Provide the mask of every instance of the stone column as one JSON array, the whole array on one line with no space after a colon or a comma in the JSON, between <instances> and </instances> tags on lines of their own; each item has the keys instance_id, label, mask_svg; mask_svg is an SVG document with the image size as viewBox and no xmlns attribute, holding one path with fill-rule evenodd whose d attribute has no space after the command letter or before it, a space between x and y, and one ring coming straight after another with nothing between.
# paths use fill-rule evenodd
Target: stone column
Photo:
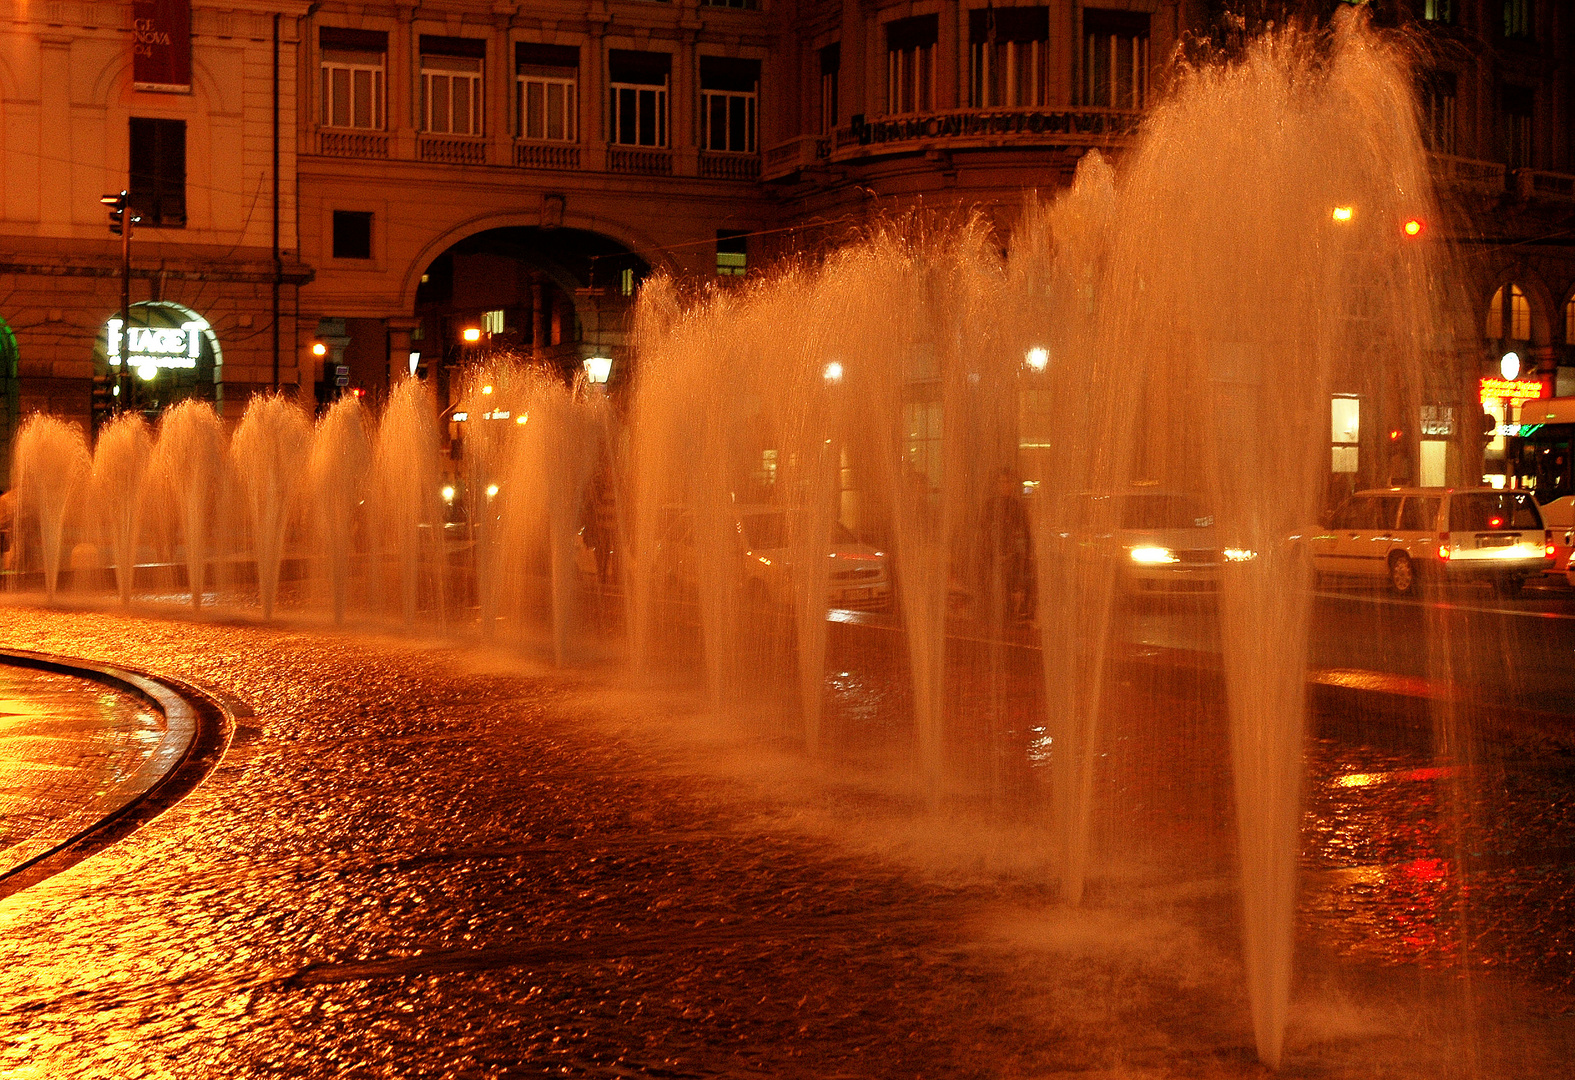
<instances>
[{"instance_id":1,"label":"stone column","mask_svg":"<svg viewBox=\"0 0 1575 1080\"><path fill-rule=\"evenodd\" d=\"M603 10L593 10L585 13L590 36L581 62L582 84L579 112L580 129L584 152L581 164L584 170L599 172L606 171L608 147L607 120L609 107L605 32L611 17Z\"/></svg>"},{"instance_id":2,"label":"stone column","mask_svg":"<svg viewBox=\"0 0 1575 1080\"><path fill-rule=\"evenodd\" d=\"M489 35L484 72L486 100L484 121L487 134L487 163L495 165L513 165L512 112L514 71L510 42L510 27L513 5L494 2L493 32Z\"/></svg>"},{"instance_id":3,"label":"stone column","mask_svg":"<svg viewBox=\"0 0 1575 1080\"><path fill-rule=\"evenodd\" d=\"M957 0L943 0L938 19L935 108L939 110L948 110L964 107L968 97L962 86L962 79L966 78L968 41L966 11L962 11Z\"/></svg>"},{"instance_id":4,"label":"stone column","mask_svg":"<svg viewBox=\"0 0 1575 1080\"><path fill-rule=\"evenodd\" d=\"M398 10L398 18L389 45L387 79L387 119L391 140L391 156L397 159L413 160L417 155L419 71L419 41L413 26L415 8L401 6Z\"/></svg>"}]
</instances>

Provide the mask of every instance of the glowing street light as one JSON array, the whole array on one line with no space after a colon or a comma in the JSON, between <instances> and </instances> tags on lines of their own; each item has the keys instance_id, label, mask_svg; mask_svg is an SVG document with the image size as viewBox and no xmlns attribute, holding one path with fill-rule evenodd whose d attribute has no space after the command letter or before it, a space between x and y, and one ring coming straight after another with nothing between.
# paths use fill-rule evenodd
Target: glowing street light
<instances>
[{"instance_id":1,"label":"glowing street light","mask_svg":"<svg viewBox=\"0 0 1575 1080\"><path fill-rule=\"evenodd\" d=\"M611 357L599 356L584 358L583 365L587 380L594 385L604 385L608 382L613 361Z\"/></svg>"},{"instance_id":2,"label":"glowing street light","mask_svg":"<svg viewBox=\"0 0 1575 1080\"><path fill-rule=\"evenodd\" d=\"M311 350L313 356L320 358L324 357L327 353L328 349L325 343L320 341L312 343Z\"/></svg>"},{"instance_id":3,"label":"glowing street light","mask_svg":"<svg viewBox=\"0 0 1575 1080\"><path fill-rule=\"evenodd\" d=\"M1030 369L1037 373L1043 372L1047 367L1049 359L1049 352L1044 347L1035 346L1028 350L1025 357L1025 362Z\"/></svg>"},{"instance_id":4,"label":"glowing street light","mask_svg":"<svg viewBox=\"0 0 1575 1080\"><path fill-rule=\"evenodd\" d=\"M463 329L461 336L465 342L473 344L480 341L481 336L481 332L480 328L474 327L467 327Z\"/></svg>"},{"instance_id":5,"label":"glowing street light","mask_svg":"<svg viewBox=\"0 0 1575 1080\"><path fill-rule=\"evenodd\" d=\"M828 384L835 384L840 382L844 373L843 365L837 361L831 361L824 367L823 377Z\"/></svg>"},{"instance_id":6,"label":"glowing street light","mask_svg":"<svg viewBox=\"0 0 1575 1080\"><path fill-rule=\"evenodd\" d=\"M1402 229L1406 236L1414 238L1420 236L1424 230L1425 226L1421 220L1416 218L1410 218L1404 222Z\"/></svg>"},{"instance_id":7,"label":"glowing street light","mask_svg":"<svg viewBox=\"0 0 1575 1080\"><path fill-rule=\"evenodd\" d=\"M1509 351L1502 356L1500 364L1501 375L1507 381L1513 381L1517 379L1521 370L1521 361L1517 353L1513 351Z\"/></svg>"},{"instance_id":8,"label":"glowing street light","mask_svg":"<svg viewBox=\"0 0 1575 1080\"><path fill-rule=\"evenodd\" d=\"M1333 208L1331 216L1334 221L1340 223L1348 223L1353 220L1354 214L1354 208L1350 206L1338 206Z\"/></svg>"}]
</instances>

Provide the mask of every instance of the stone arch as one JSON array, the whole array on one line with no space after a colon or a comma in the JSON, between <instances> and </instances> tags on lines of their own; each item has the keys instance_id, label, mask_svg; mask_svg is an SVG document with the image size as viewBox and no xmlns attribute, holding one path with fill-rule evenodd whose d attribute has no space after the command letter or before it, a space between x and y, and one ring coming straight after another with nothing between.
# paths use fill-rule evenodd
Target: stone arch
<instances>
[{"instance_id":1,"label":"stone arch","mask_svg":"<svg viewBox=\"0 0 1575 1080\"><path fill-rule=\"evenodd\" d=\"M158 396L151 399L159 409L190 396L212 401L221 412L224 398L223 361L222 345L208 320L198 312L172 300L150 300L132 303L130 317L131 327L185 331L183 347L196 355L181 355L171 352L169 365L155 359L147 364L156 373L150 376L142 373L136 359L132 357L133 372L141 382L152 384ZM113 375L120 367L111 364L108 345L109 320L119 320L119 311L107 315L96 336L93 355L95 375Z\"/></svg>"},{"instance_id":2,"label":"stone arch","mask_svg":"<svg viewBox=\"0 0 1575 1080\"><path fill-rule=\"evenodd\" d=\"M1558 323L1553 294L1540 274L1531 267L1521 264L1503 270L1491 280L1477 306L1477 333L1485 340L1502 340L1508 337L1507 333L1501 339L1488 339L1486 330L1492 303L1501 290L1512 285L1519 286L1527 299L1530 315L1530 345L1534 348L1545 348L1554 341L1554 328Z\"/></svg>"},{"instance_id":3,"label":"stone arch","mask_svg":"<svg viewBox=\"0 0 1575 1080\"><path fill-rule=\"evenodd\" d=\"M172 95L178 100L189 102L192 115L213 115L240 116L240 110L230 107L220 85L200 56L194 54L192 64L193 92L190 96ZM127 52L121 51L103 65L94 79L90 101L112 105L119 100L122 93L130 91L132 80L132 62Z\"/></svg>"},{"instance_id":4,"label":"stone arch","mask_svg":"<svg viewBox=\"0 0 1575 1080\"><path fill-rule=\"evenodd\" d=\"M539 212L484 213L457 224L427 243L407 266L399 286L399 310L414 311L420 277L435 259L467 238L495 229L512 228L543 228L542 216ZM653 238L639 230L599 216L565 214L560 227L600 235L621 245L647 263L654 270L673 271L674 265L670 257Z\"/></svg>"}]
</instances>

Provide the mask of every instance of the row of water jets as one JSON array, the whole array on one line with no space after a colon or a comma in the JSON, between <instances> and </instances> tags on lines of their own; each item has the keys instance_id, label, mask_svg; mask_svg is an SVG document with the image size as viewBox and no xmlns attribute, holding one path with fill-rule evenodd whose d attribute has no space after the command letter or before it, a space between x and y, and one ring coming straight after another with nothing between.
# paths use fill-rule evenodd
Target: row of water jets
<instances>
[{"instance_id":1,"label":"row of water jets","mask_svg":"<svg viewBox=\"0 0 1575 1080\"><path fill-rule=\"evenodd\" d=\"M121 413L102 427L91 453L79 426L41 414L25 421L14 446L16 509L13 566L41 574L45 596L54 600L65 568L79 593L108 575L122 602L183 589L194 609L223 593L253 592L265 618L274 617L284 576L297 582L296 605L319 606L341 625L349 614L392 616L405 624L440 631L478 600L484 633L494 635L504 614L512 627L541 626L550 634L554 656L564 661L576 598L575 537L585 477L599 459L606 431L606 401L518 363L506 360L471 373L460 394L477 399L475 436L460 441L467 484L453 485L438 410L428 385L415 379L399 383L376 417L353 395L338 400L314 423L296 401L281 395L254 396L232 434L208 402L188 399L165 411L154 428L139 413ZM511 424L480 422L483 408Z\"/></svg>"},{"instance_id":2,"label":"row of water jets","mask_svg":"<svg viewBox=\"0 0 1575 1080\"><path fill-rule=\"evenodd\" d=\"M109 423L91 455L78 431L46 416L32 419L17 439L16 474L24 518L34 519L46 590L54 594L73 514L91 514L122 599L131 598L138 552L151 543L183 563L193 606L213 565L245 546L265 616L278 604L281 565L303 553L310 590L339 621L357 605L414 623L471 621L485 636L545 627L559 662L570 655L576 606L584 600L575 544L594 476L608 489L633 667L653 672L673 627L672 581L692 579L709 694L719 709L743 696L757 642L737 566L737 501L746 486L786 508L793 665L783 694L797 700L806 748L819 748L827 643L827 551L838 522L881 540L897 567L904 662L911 673L917 778L938 799L948 774L948 606L957 584L987 578L995 475L1019 471L1039 485L1030 503L1058 882L1072 903L1084 892L1120 550L1116 500L1084 498L1145 480L1210 502L1220 540L1258 554L1224 568L1218 604L1235 780L1245 968L1259 1055L1278 1065L1290 1006L1311 572L1304 548L1288 540L1316 517L1329 475L1330 392L1357 392L1413 416L1424 362L1451 339L1446 304L1454 276L1443 251L1405 239L1399 223L1435 211L1406 56L1350 14L1328 33L1278 32L1227 60L1182 70L1116 171L1093 153L1054 202L1029 200L1006 243L983 219L893 223L831 254L742 289L690 297L659 281L642 290L636 329L636 375L626 423L614 424L606 399L502 361L467 374L455 407L468 413L457 463L468 503L462 544L446 537L439 411L421 382L401 382L375 421L354 397L338 401L315 424L284 398L256 398L230 436L206 404L179 404L151 431L134 415Z\"/></svg>"}]
</instances>

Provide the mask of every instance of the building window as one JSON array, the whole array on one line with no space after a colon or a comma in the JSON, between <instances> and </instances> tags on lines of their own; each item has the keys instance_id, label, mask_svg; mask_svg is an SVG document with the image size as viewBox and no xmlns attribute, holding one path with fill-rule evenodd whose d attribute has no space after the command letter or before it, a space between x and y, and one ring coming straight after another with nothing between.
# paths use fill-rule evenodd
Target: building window
<instances>
[{"instance_id":1,"label":"building window","mask_svg":"<svg viewBox=\"0 0 1575 1080\"><path fill-rule=\"evenodd\" d=\"M553 46L518 43L516 48L516 130L519 137L534 140L577 142L577 99L579 48L571 46Z\"/></svg>"},{"instance_id":2,"label":"building window","mask_svg":"<svg viewBox=\"0 0 1575 1080\"><path fill-rule=\"evenodd\" d=\"M716 236L717 258L717 274L721 277L744 276L747 268L747 241L745 233L731 230L718 230Z\"/></svg>"},{"instance_id":3,"label":"building window","mask_svg":"<svg viewBox=\"0 0 1575 1080\"><path fill-rule=\"evenodd\" d=\"M372 213L368 212L334 210L333 215L333 258L371 259Z\"/></svg>"},{"instance_id":4,"label":"building window","mask_svg":"<svg viewBox=\"0 0 1575 1080\"><path fill-rule=\"evenodd\" d=\"M506 314L504 309L495 309L482 312L481 320L481 328L487 335L500 335L505 333Z\"/></svg>"},{"instance_id":5,"label":"building window","mask_svg":"<svg viewBox=\"0 0 1575 1080\"><path fill-rule=\"evenodd\" d=\"M609 50L611 117L610 133L612 143L630 146L664 147L668 146L668 91L672 55L663 53Z\"/></svg>"},{"instance_id":6,"label":"building window","mask_svg":"<svg viewBox=\"0 0 1575 1080\"><path fill-rule=\"evenodd\" d=\"M1505 159L1511 169L1532 167L1534 163L1533 145L1534 93L1530 88L1514 87L1505 87L1502 92L1503 132Z\"/></svg>"},{"instance_id":7,"label":"building window","mask_svg":"<svg viewBox=\"0 0 1575 1080\"><path fill-rule=\"evenodd\" d=\"M1358 471L1360 432L1360 400L1354 395L1334 395L1331 400L1332 442L1332 473L1354 473Z\"/></svg>"},{"instance_id":8,"label":"building window","mask_svg":"<svg viewBox=\"0 0 1575 1080\"><path fill-rule=\"evenodd\" d=\"M1149 15L1140 13L1088 9L1083 12L1084 47L1083 52L1083 104L1126 109L1142 109L1147 96L1149 59Z\"/></svg>"},{"instance_id":9,"label":"building window","mask_svg":"<svg viewBox=\"0 0 1575 1080\"><path fill-rule=\"evenodd\" d=\"M420 40L420 57L423 130L432 133L479 135L483 133L483 100L482 83L485 43L482 39L455 38L421 35Z\"/></svg>"},{"instance_id":10,"label":"building window","mask_svg":"<svg viewBox=\"0 0 1575 1080\"><path fill-rule=\"evenodd\" d=\"M1452 24L1455 20L1455 0L1423 0L1422 17L1425 21L1448 24Z\"/></svg>"},{"instance_id":11,"label":"building window","mask_svg":"<svg viewBox=\"0 0 1575 1080\"><path fill-rule=\"evenodd\" d=\"M132 212L140 218L142 227L184 227L186 223L185 192L185 158L186 122L182 120L150 119L132 117L129 122L129 193Z\"/></svg>"},{"instance_id":12,"label":"building window","mask_svg":"<svg viewBox=\"0 0 1575 1080\"><path fill-rule=\"evenodd\" d=\"M380 130L385 126L385 73L387 35L382 32L320 27L319 32L321 80L320 125L326 127Z\"/></svg>"},{"instance_id":13,"label":"building window","mask_svg":"<svg viewBox=\"0 0 1575 1080\"><path fill-rule=\"evenodd\" d=\"M750 153L756 152L756 118L760 65L758 61L717 57L700 57L701 108L700 125L700 146L704 150Z\"/></svg>"},{"instance_id":14,"label":"building window","mask_svg":"<svg viewBox=\"0 0 1575 1080\"><path fill-rule=\"evenodd\" d=\"M625 297L633 297L635 290L635 272L630 267L620 270L619 283L619 293Z\"/></svg>"},{"instance_id":15,"label":"building window","mask_svg":"<svg viewBox=\"0 0 1575 1080\"><path fill-rule=\"evenodd\" d=\"M969 14L970 58L970 106L978 108L1002 106L1040 106L1046 104L1048 21L1048 9L1041 7L999 8L974 9Z\"/></svg>"},{"instance_id":16,"label":"building window","mask_svg":"<svg viewBox=\"0 0 1575 1080\"><path fill-rule=\"evenodd\" d=\"M1419 89L1421 112L1421 132L1425 146L1430 152L1453 155L1456 149L1456 95L1457 81L1454 72L1434 72L1427 74L1422 80Z\"/></svg>"},{"instance_id":17,"label":"building window","mask_svg":"<svg viewBox=\"0 0 1575 1080\"><path fill-rule=\"evenodd\" d=\"M888 60L888 112L895 114L927 111L933 109L938 15L925 15L896 20L886 24Z\"/></svg>"},{"instance_id":18,"label":"building window","mask_svg":"<svg viewBox=\"0 0 1575 1080\"><path fill-rule=\"evenodd\" d=\"M1527 40L1533 37L1533 0L1503 0L1503 37Z\"/></svg>"},{"instance_id":19,"label":"building window","mask_svg":"<svg viewBox=\"0 0 1575 1080\"><path fill-rule=\"evenodd\" d=\"M820 74L820 134L828 134L837 127L839 112L840 43L834 43L819 50Z\"/></svg>"},{"instance_id":20,"label":"building window","mask_svg":"<svg viewBox=\"0 0 1575 1080\"><path fill-rule=\"evenodd\" d=\"M1498 289L1491 300L1486 323L1486 337L1491 340L1531 341L1531 316L1529 302L1521 286L1512 283Z\"/></svg>"}]
</instances>

